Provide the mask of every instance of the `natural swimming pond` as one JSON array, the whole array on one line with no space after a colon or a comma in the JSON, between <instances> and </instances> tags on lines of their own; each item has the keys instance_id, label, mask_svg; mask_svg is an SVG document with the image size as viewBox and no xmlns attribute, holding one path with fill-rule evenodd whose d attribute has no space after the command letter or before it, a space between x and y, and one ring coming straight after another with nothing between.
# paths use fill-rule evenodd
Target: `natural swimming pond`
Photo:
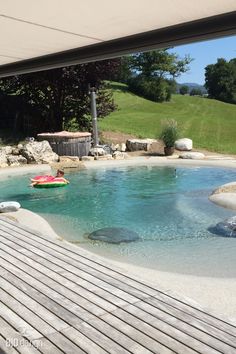
<instances>
[{"instance_id":1,"label":"natural swimming pond","mask_svg":"<svg viewBox=\"0 0 236 354\"><path fill-rule=\"evenodd\" d=\"M208 231L208 227L236 214L236 212L225 209L215 205L207 199L212 190L222 184L235 181L236 175L235 170L231 169L196 167L181 168L144 166L135 168L129 167L101 169L93 169L67 175L70 182L69 187L54 189L34 189L29 187L29 176L19 176L5 179L1 181L1 201L8 200L14 200L20 202L23 207L40 214L50 223L58 234L73 242L78 242L81 246L108 257L162 270L189 274L213 276L232 277L236 275L236 239L217 236ZM116 245L91 241L87 238L86 234L103 227L124 227L136 232L140 235L141 240L127 244L123 243Z\"/></svg>"}]
</instances>

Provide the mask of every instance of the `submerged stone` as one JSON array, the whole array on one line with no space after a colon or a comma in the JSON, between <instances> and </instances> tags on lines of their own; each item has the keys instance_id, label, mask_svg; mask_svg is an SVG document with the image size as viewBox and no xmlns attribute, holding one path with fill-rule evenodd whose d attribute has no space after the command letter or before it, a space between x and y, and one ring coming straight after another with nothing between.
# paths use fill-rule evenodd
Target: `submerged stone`
<instances>
[{"instance_id":1,"label":"submerged stone","mask_svg":"<svg viewBox=\"0 0 236 354\"><path fill-rule=\"evenodd\" d=\"M233 216L221 222L220 222L214 226L209 227L208 230L213 233L224 237L236 237L236 216Z\"/></svg>"},{"instance_id":2,"label":"submerged stone","mask_svg":"<svg viewBox=\"0 0 236 354\"><path fill-rule=\"evenodd\" d=\"M139 239L139 235L135 232L125 228L107 227L108 228L103 228L95 231L88 235L88 238L92 240L97 240L110 243L114 243L129 242L135 241Z\"/></svg>"}]
</instances>

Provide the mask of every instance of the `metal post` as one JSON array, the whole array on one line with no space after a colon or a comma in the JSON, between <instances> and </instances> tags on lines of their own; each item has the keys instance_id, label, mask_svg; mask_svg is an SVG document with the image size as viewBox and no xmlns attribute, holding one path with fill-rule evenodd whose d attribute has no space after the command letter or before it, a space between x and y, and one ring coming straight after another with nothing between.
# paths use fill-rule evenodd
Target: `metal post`
<instances>
[{"instance_id":1,"label":"metal post","mask_svg":"<svg viewBox=\"0 0 236 354\"><path fill-rule=\"evenodd\" d=\"M96 94L95 89L94 87L90 87L90 91L91 105L91 114L92 118L93 132L93 138L94 146L95 148L98 144L99 145L98 131L97 124L97 117L96 100Z\"/></svg>"}]
</instances>

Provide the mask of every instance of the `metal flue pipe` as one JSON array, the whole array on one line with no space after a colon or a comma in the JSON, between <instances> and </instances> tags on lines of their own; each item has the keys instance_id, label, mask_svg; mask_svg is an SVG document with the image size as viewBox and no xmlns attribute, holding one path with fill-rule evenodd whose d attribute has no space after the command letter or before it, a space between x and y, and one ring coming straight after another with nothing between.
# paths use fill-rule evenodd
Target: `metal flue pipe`
<instances>
[{"instance_id":1,"label":"metal flue pipe","mask_svg":"<svg viewBox=\"0 0 236 354\"><path fill-rule=\"evenodd\" d=\"M91 105L91 114L92 118L93 132L93 142L95 148L98 144L99 145L98 131L97 124L97 117L96 100L96 90L94 87L90 87L90 91Z\"/></svg>"}]
</instances>

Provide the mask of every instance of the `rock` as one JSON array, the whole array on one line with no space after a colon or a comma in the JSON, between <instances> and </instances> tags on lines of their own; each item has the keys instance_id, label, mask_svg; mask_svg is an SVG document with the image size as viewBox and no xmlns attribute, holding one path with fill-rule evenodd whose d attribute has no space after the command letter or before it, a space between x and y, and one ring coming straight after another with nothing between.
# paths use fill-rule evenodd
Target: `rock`
<instances>
[{"instance_id":1,"label":"rock","mask_svg":"<svg viewBox=\"0 0 236 354\"><path fill-rule=\"evenodd\" d=\"M21 155L15 156L17 155L7 155L7 160L9 165L12 166L19 166L23 164L27 164L27 159Z\"/></svg>"},{"instance_id":2,"label":"rock","mask_svg":"<svg viewBox=\"0 0 236 354\"><path fill-rule=\"evenodd\" d=\"M21 206L18 202L12 201L8 201L6 202L1 202L0 205L0 213L9 212L18 211Z\"/></svg>"},{"instance_id":3,"label":"rock","mask_svg":"<svg viewBox=\"0 0 236 354\"><path fill-rule=\"evenodd\" d=\"M13 154L12 153L13 148L10 146L6 146L1 149L6 152L4 153L7 155Z\"/></svg>"},{"instance_id":4,"label":"rock","mask_svg":"<svg viewBox=\"0 0 236 354\"><path fill-rule=\"evenodd\" d=\"M88 238L92 240L96 240L110 243L114 243L129 242L135 241L139 239L139 235L135 232L125 228L107 227L108 228L103 228L95 231L88 235Z\"/></svg>"},{"instance_id":5,"label":"rock","mask_svg":"<svg viewBox=\"0 0 236 354\"><path fill-rule=\"evenodd\" d=\"M236 216L233 216L223 221L218 223L216 226L212 226L207 229L212 233L225 237L236 237Z\"/></svg>"},{"instance_id":6,"label":"rock","mask_svg":"<svg viewBox=\"0 0 236 354\"><path fill-rule=\"evenodd\" d=\"M148 139L148 138L146 139L128 139L126 142L126 147L128 151L135 151L142 150L149 151L151 147L151 145L157 140L153 139Z\"/></svg>"},{"instance_id":7,"label":"rock","mask_svg":"<svg viewBox=\"0 0 236 354\"><path fill-rule=\"evenodd\" d=\"M12 154L15 155L20 155L20 149L17 147L16 147L12 149ZM22 145L22 147L23 147L23 146Z\"/></svg>"},{"instance_id":8,"label":"rock","mask_svg":"<svg viewBox=\"0 0 236 354\"><path fill-rule=\"evenodd\" d=\"M28 163L38 163L36 164L45 163L51 163L59 161L59 156L55 153L53 152L49 142L44 140L45 141L37 142L30 142L23 146L23 147L20 151L21 155L25 157L26 158Z\"/></svg>"},{"instance_id":9,"label":"rock","mask_svg":"<svg viewBox=\"0 0 236 354\"><path fill-rule=\"evenodd\" d=\"M94 161L94 157L92 156L82 156L81 159L81 161Z\"/></svg>"},{"instance_id":10,"label":"rock","mask_svg":"<svg viewBox=\"0 0 236 354\"><path fill-rule=\"evenodd\" d=\"M115 151L112 156L114 159L119 160L127 159L128 158L128 154L124 152L119 151Z\"/></svg>"},{"instance_id":11,"label":"rock","mask_svg":"<svg viewBox=\"0 0 236 354\"><path fill-rule=\"evenodd\" d=\"M84 170L85 168L85 166L82 161L81 162L78 156L60 156L60 161L55 163L50 163L51 167L56 170L60 169L64 170L65 173L69 171L77 171Z\"/></svg>"},{"instance_id":12,"label":"rock","mask_svg":"<svg viewBox=\"0 0 236 354\"><path fill-rule=\"evenodd\" d=\"M177 150L184 151L188 151L192 150L193 144L192 145L192 140L188 138L181 138L183 139L179 139L175 141L175 147Z\"/></svg>"},{"instance_id":13,"label":"rock","mask_svg":"<svg viewBox=\"0 0 236 354\"><path fill-rule=\"evenodd\" d=\"M1 149L0 150L0 167L7 167L8 165L8 163L5 151Z\"/></svg>"},{"instance_id":14,"label":"rock","mask_svg":"<svg viewBox=\"0 0 236 354\"><path fill-rule=\"evenodd\" d=\"M94 147L96 148L91 148L89 152L90 155L95 156L102 156L106 154L106 152L104 148L100 147Z\"/></svg>"},{"instance_id":15,"label":"rock","mask_svg":"<svg viewBox=\"0 0 236 354\"><path fill-rule=\"evenodd\" d=\"M103 156L96 156L95 155L94 160L112 160L112 155L111 154L107 154Z\"/></svg>"},{"instance_id":16,"label":"rock","mask_svg":"<svg viewBox=\"0 0 236 354\"><path fill-rule=\"evenodd\" d=\"M198 152L185 152L187 153L182 153L179 157L179 158L186 159L204 159L205 157L206 156L202 153Z\"/></svg>"},{"instance_id":17,"label":"rock","mask_svg":"<svg viewBox=\"0 0 236 354\"><path fill-rule=\"evenodd\" d=\"M114 144L113 150L117 150L120 151L120 146L121 145L117 144L115 146Z\"/></svg>"},{"instance_id":18,"label":"rock","mask_svg":"<svg viewBox=\"0 0 236 354\"><path fill-rule=\"evenodd\" d=\"M126 150L126 145L127 144L123 143L121 145L121 152L125 152Z\"/></svg>"}]
</instances>

